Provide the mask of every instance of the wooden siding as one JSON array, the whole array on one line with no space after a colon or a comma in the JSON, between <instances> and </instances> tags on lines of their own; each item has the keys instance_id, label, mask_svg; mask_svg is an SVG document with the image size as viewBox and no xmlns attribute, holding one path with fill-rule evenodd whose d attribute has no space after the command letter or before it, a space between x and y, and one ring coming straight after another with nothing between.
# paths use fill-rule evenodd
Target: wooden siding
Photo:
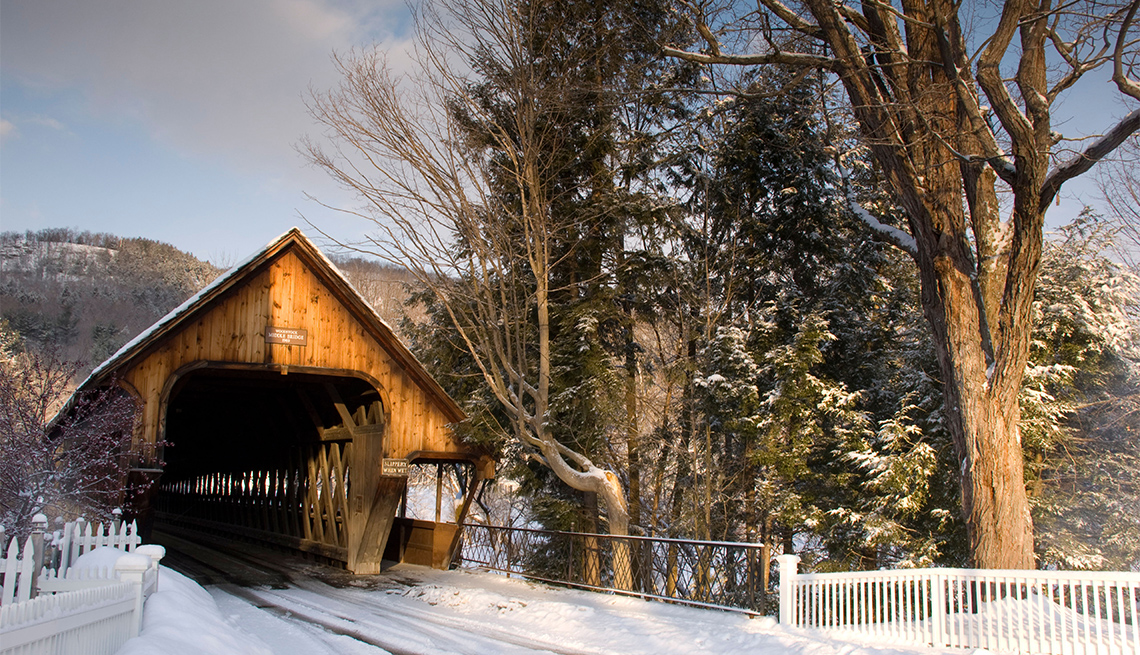
<instances>
[{"instance_id":1,"label":"wooden siding","mask_svg":"<svg viewBox=\"0 0 1140 655\"><path fill-rule=\"evenodd\" d=\"M293 248L286 248L208 304L183 319L118 372L123 382L134 388L144 401L141 439L152 443L161 436L165 409L162 405L172 374L187 366L207 362L274 366L286 375L289 367L343 371L358 371L379 383L389 421L384 456L401 458L414 451L464 452L470 449L455 441L447 425L452 419L375 338L372 332L346 308L343 300ZM304 346L265 343L266 326L306 329L309 342Z\"/></svg>"}]
</instances>

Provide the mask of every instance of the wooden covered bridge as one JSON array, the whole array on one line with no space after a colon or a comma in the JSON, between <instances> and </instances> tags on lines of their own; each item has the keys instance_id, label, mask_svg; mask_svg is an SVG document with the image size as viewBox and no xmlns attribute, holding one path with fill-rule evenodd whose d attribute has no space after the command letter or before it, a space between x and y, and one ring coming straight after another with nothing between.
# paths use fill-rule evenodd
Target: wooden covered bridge
<instances>
[{"instance_id":1,"label":"wooden covered bridge","mask_svg":"<svg viewBox=\"0 0 1140 655\"><path fill-rule=\"evenodd\" d=\"M295 228L226 273L124 347L92 373L81 390L117 385L136 399L141 413L134 432L137 450L157 449L164 468L134 467L134 480L152 479L148 492L135 497L133 511L144 520L231 532L343 561L353 573L378 573L387 547L387 557L446 568L459 537L456 526L470 505L479 481L494 476L494 464L484 451L460 442L448 426L464 419L464 413L323 254ZM455 522L417 520L406 519L408 466L457 464L466 483L465 497Z\"/></svg>"}]
</instances>

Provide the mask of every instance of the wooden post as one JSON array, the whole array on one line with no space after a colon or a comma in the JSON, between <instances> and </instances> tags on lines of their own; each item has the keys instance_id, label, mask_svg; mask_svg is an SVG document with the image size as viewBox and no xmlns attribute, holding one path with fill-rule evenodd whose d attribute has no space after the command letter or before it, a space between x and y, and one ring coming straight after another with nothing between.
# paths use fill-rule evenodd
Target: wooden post
<instances>
[{"instance_id":1,"label":"wooden post","mask_svg":"<svg viewBox=\"0 0 1140 655\"><path fill-rule=\"evenodd\" d=\"M437 462L436 467L437 471L436 482L435 513L435 523L440 523L441 519L442 473L442 464Z\"/></svg>"},{"instance_id":2,"label":"wooden post","mask_svg":"<svg viewBox=\"0 0 1140 655\"><path fill-rule=\"evenodd\" d=\"M353 437L348 458L352 475L347 526L348 570L358 574L375 574L381 571L382 558L401 498L405 492L406 477L380 475L384 452L385 424L358 426L353 423ZM352 421L349 415L346 426Z\"/></svg>"},{"instance_id":3,"label":"wooden post","mask_svg":"<svg viewBox=\"0 0 1140 655\"><path fill-rule=\"evenodd\" d=\"M767 613L768 590L770 582L771 543L765 536L761 546L759 568L760 568L761 588L759 610L763 615Z\"/></svg>"},{"instance_id":4,"label":"wooden post","mask_svg":"<svg viewBox=\"0 0 1140 655\"><path fill-rule=\"evenodd\" d=\"M466 517L472 502L476 495L477 490L479 490L487 484L488 480L482 479L477 475L477 471L473 470L470 483L462 505L457 515L456 520L457 526L449 547L444 569L450 568L451 564L454 560L460 545L463 532L463 523Z\"/></svg>"}]
</instances>

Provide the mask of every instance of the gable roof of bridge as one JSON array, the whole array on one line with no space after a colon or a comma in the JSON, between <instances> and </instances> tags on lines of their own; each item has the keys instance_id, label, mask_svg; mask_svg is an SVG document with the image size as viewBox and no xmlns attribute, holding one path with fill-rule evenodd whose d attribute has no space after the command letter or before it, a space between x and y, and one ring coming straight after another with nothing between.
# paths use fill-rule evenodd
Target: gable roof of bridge
<instances>
[{"instance_id":1,"label":"gable roof of bridge","mask_svg":"<svg viewBox=\"0 0 1140 655\"><path fill-rule=\"evenodd\" d=\"M295 253L386 352L438 405L453 422L461 421L467 416L396 335L392 329L364 299L332 261L295 226L233 267L126 344L94 370L79 388L83 389L101 386L121 371L139 361L183 325L203 313L228 291L242 284L263 267L288 251Z\"/></svg>"}]
</instances>

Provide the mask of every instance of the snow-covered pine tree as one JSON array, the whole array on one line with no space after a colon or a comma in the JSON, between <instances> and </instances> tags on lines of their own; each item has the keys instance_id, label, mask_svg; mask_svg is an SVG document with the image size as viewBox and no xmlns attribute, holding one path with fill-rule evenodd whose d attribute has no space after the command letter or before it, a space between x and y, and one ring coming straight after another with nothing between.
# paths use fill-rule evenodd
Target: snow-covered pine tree
<instances>
[{"instance_id":1,"label":"snow-covered pine tree","mask_svg":"<svg viewBox=\"0 0 1140 655\"><path fill-rule=\"evenodd\" d=\"M1136 483L1140 469L1140 446L1134 436L1140 424L1136 417L1139 386L1136 311L1140 297L1140 280L1106 256L1118 237L1115 229L1088 209L1046 241L1034 307L1036 326L1021 399L1030 496L1034 513L1039 564L1064 568L1105 568L1130 570L1140 566L1140 484Z\"/></svg>"}]
</instances>

